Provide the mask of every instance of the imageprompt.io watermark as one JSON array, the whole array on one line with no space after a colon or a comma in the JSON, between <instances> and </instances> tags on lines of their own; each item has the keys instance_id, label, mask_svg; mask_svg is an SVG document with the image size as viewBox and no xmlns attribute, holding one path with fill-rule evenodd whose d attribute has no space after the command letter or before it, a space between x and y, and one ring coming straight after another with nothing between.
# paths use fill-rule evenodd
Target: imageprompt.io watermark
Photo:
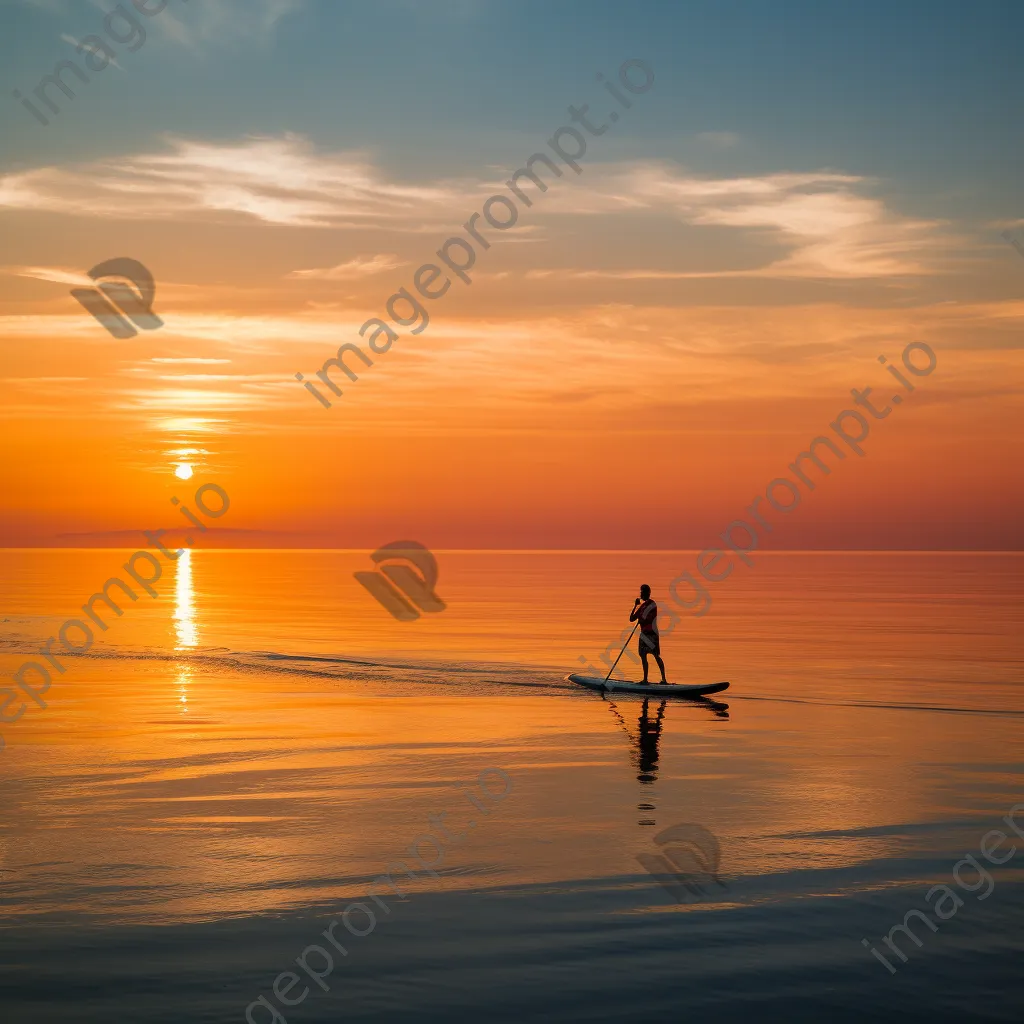
<instances>
[{"instance_id":1,"label":"imageprompt.io watermark","mask_svg":"<svg viewBox=\"0 0 1024 1024\"><path fill-rule=\"evenodd\" d=\"M445 610L447 604L434 592L439 573L435 556L423 545L414 541L397 541L386 545L371 554L371 559L380 565L379 571L357 571L353 576L396 620L411 621L420 618L420 612L435 613Z\"/></svg>"},{"instance_id":2,"label":"imageprompt.io watermark","mask_svg":"<svg viewBox=\"0 0 1024 1024\"><path fill-rule=\"evenodd\" d=\"M974 855L968 854L955 864L951 872L952 880L965 892L976 893L985 885L986 890L975 898L979 901L986 899L995 888L995 879ZM923 910L911 909L904 916L902 923L894 925L883 940L890 952L898 957L902 963L908 962L908 955L895 943L894 935L900 931L920 948L924 945L910 926L911 919L915 918L933 933L938 932L938 926ZM931 886L923 899L939 921L944 922L954 917L965 902L949 885L942 883ZM979 844L979 852L986 861L997 866L1005 865L1017 853L1017 847L1002 830L992 829L983 836ZM1024 838L1024 832L1013 815L1024 811L1024 802L1014 806L1003 820L1019 837ZM865 938L860 942L893 976L898 970ZM975 880L961 878L961 870L965 865L978 876ZM1002 848L1009 841L1008 852Z\"/></svg>"},{"instance_id":3,"label":"imageprompt.io watermark","mask_svg":"<svg viewBox=\"0 0 1024 1024\"><path fill-rule=\"evenodd\" d=\"M738 518L729 523L722 532L723 549L712 548L701 551L695 559L700 579L691 571L682 572L668 583L668 593L677 605L700 618L708 613L712 603L711 591L703 583L721 583L737 565L724 549L728 548L739 561L750 567L755 565L749 554L758 549L761 533L772 532L773 526L766 519L765 501L775 512L789 514L800 505L803 495L796 482L785 475L769 481L763 498L758 495L745 511L751 519ZM893 394L880 409L872 398L873 387L850 390L855 403L863 412L845 407L829 425L836 440L826 434L815 436L804 451L799 452L788 468L807 492L815 491L817 484L807 473L812 465L824 478L833 471L821 455L829 452L837 462L845 460L846 454L835 442L840 441L859 458L866 454L862 444L869 435L872 421L885 420L903 400L901 393ZM876 358L909 395L917 389L909 377L923 378L933 373L937 365L937 355L927 343L916 341L907 344L902 353L903 372L880 355ZM611 671L613 657L631 632L628 627L598 656ZM663 612L672 619L668 626L658 628L661 636L670 635L681 620L666 601L659 606L659 618ZM592 674L600 677L605 674L581 655L577 659ZM682 585L693 590L692 596L679 592Z\"/></svg>"},{"instance_id":4,"label":"imageprompt.io watermark","mask_svg":"<svg viewBox=\"0 0 1024 1024\"><path fill-rule=\"evenodd\" d=\"M489 227L478 226L481 212L474 212L463 225L466 234L449 237L436 252L439 261L468 287L472 282L469 272L477 263L477 247L486 252L492 244L483 233L501 232L516 226L520 209L507 194L497 193L486 199L482 205L482 216ZM376 317L366 320L357 332L364 338L369 330L369 349L377 355L386 353L400 336L392 326L411 327L411 335L420 334L429 324L428 310L409 288L403 287L390 296L384 306L391 321ZM618 73L620 89L598 72L597 77L623 110L631 109L632 103L627 94L640 95L650 90L654 82L654 72L643 60L629 59L621 65ZM519 187L521 179L529 179L541 194L549 187L534 168L541 164L551 176L560 178L563 172L545 152L536 152L505 183L511 195L526 207L533 207L533 200ZM554 155L577 175L583 172L578 161L587 151L587 138L574 127L562 125L546 143ZM325 361L315 377L334 395L341 398L343 391L328 374L332 368L338 368L353 383L359 379L358 374L344 363L347 353L369 368L374 362L357 344L347 342L340 345L335 356ZM448 292L453 280L436 264L424 263L413 274L411 279L417 293L425 299L437 300ZM607 114L607 123L593 125L588 118L589 104L568 107L572 123L581 125L591 137L603 135L620 117L615 108ZM301 372L294 376L325 409L333 405ZM573 143L573 152L564 150L568 140Z\"/></svg>"},{"instance_id":5,"label":"imageprompt.io watermark","mask_svg":"<svg viewBox=\"0 0 1024 1024\"><path fill-rule=\"evenodd\" d=\"M111 594L115 586L120 592L117 600L138 602L138 595L126 581L113 575L81 608L83 619L72 618L65 621L58 632L58 637L49 637L39 652L43 660L27 660L11 675L18 690L42 709L48 706L42 696L52 687L51 669L62 675L68 670L52 650L58 639L65 655L83 655L89 651L95 641L93 629L84 619L88 618L103 633L110 628L95 607L101 601L106 607L105 612L120 618L124 611ZM122 568L152 599L160 596L153 585L162 577L162 564L148 550L140 549L132 554ZM228 511L231 503L227 492L215 483L204 483L195 491L194 500L197 508L209 519L218 519ZM0 686L0 722L13 724L23 716L28 705L14 688ZM168 529L143 531L148 542L170 561L176 561L186 549L168 550L161 541ZM194 527L203 532L208 529L179 498L173 496L170 500ZM215 494L219 507L212 507L207 496ZM13 713L6 710L17 700L21 705ZM38 680L37 686L28 681L29 674ZM0 734L0 751L7 743ZM188 547L194 542L190 537L185 539Z\"/></svg>"},{"instance_id":6,"label":"imageprompt.io watermark","mask_svg":"<svg viewBox=\"0 0 1024 1024\"><path fill-rule=\"evenodd\" d=\"M726 885L718 876L720 857L720 844L716 836L703 826L693 823L681 823L664 829L652 838L657 851L646 851L636 855L637 861L678 904L708 898L712 882L724 889Z\"/></svg>"},{"instance_id":7,"label":"imageprompt.io watermark","mask_svg":"<svg viewBox=\"0 0 1024 1024\"><path fill-rule=\"evenodd\" d=\"M70 294L116 339L132 338L138 333L124 316L142 330L153 330L163 326L163 321L152 310L155 288L154 278L148 269L139 261L126 257L119 257L99 263L88 271L88 276L98 283L98 288L84 288L72 289ZM123 278L132 283L132 288L118 280L102 280L105 278Z\"/></svg>"},{"instance_id":8,"label":"imageprompt.io watermark","mask_svg":"<svg viewBox=\"0 0 1024 1024\"><path fill-rule=\"evenodd\" d=\"M386 865L385 872L374 880L364 899L348 904L338 919L333 919L328 927L320 933L333 948L317 944L308 945L294 961L311 982L325 992L331 989L326 980L334 973L337 955L348 958L348 948L339 942L334 932L340 925L354 937L364 938L376 929L378 911L390 916L392 910L381 894L395 894L400 902L410 902L394 880L393 873L399 871L412 881L417 875L404 861L394 860ZM444 822L448 811L428 815L429 822L441 835L428 831L418 836L408 847L409 855L427 875L434 879L440 877L437 870L444 862L447 843L460 843L478 823L475 816L467 821L464 830L452 833ZM276 977L271 986L272 994L283 1007L290 1008L299 1005L309 996L311 989L297 972L285 971ZM512 779L502 768L493 767L482 770L475 781L480 792L492 805L505 799L512 789ZM288 1024L288 1020L267 995L261 995L246 1007L245 1020L250 1024ZM470 785L458 783L478 815L488 816L492 809L477 796ZM431 846L430 861L425 860L421 851L425 843ZM497 781L502 783L502 791L496 791ZM372 901L379 909L376 913L368 901Z\"/></svg>"},{"instance_id":9,"label":"imageprompt.io watermark","mask_svg":"<svg viewBox=\"0 0 1024 1024\"><path fill-rule=\"evenodd\" d=\"M90 85L88 77L80 66L72 60L66 59L56 63L51 74L45 75L32 91L38 107L18 90L13 90L13 95L40 124L47 126L50 122L40 107L44 107L52 117L61 111L55 100L57 89L69 100L74 100L76 95L69 83L77 79L79 85ZM147 37L143 22L133 15L124 4L118 4L103 18L103 27L111 41L125 45L131 53L140 49ZM90 34L77 41L77 52L86 68L96 74L116 62L117 54L100 34ZM131 7L148 18L155 17L166 8L169 0L131 0Z\"/></svg>"}]
</instances>

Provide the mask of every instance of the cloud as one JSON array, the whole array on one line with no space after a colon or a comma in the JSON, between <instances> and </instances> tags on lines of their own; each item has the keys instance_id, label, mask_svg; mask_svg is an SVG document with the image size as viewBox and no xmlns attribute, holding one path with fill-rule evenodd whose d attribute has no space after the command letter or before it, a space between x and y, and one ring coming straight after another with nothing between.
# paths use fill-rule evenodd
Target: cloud
<instances>
[{"instance_id":1,"label":"cloud","mask_svg":"<svg viewBox=\"0 0 1024 1024\"><path fill-rule=\"evenodd\" d=\"M334 281L356 279L382 273L409 265L394 254L377 254L372 256L357 256L351 260L329 268L317 268L291 271L285 278Z\"/></svg>"},{"instance_id":2,"label":"cloud","mask_svg":"<svg viewBox=\"0 0 1024 1024\"><path fill-rule=\"evenodd\" d=\"M932 273L936 267L923 258L949 249L952 240L939 234L945 222L909 219L889 210L881 199L860 193L878 184L862 177L831 172L777 173L754 177L712 178L681 174L673 165L651 163L613 173L596 191L598 195L618 197L647 209L664 209L682 221L696 225L708 225L751 230L786 248L789 254L765 267L726 271L714 276L856 278Z\"/></svg>"},{"instance_id":3,"label":"cloud","mask_svg":"<svg viewBox=\"0 0 1024 1024\"><path fill-rule=\"evenodd\" d=\"M174 41L194 51L228 42L236 42L248 46L255 44L264 45L273 39L279 22L286 17L299 11L304 7L304 0L202 0L176 12L164 22L167 33Z\"/></svg>"},{"instance_id":4,"label":"cloud","mask_svg":"<svg viewBox=\"0 0 1024 1024\"><path fill-rule=\"evenodd\" d=\"M306 5L304 0L205 0L190 3L172 0L159 13L158 25L171 41L197 52L210 47L237 43L249 47L255 44L265 44L274 38L278 24L286 17L302 10ZM82 0L21 0L22 5L64 18L82 15ZM91 6L105 16L114 5L113 0L91 0ZM77 41L67 36L61 37L77 46Z\"/></svg>"},{"instance_id":5,"label":"cloud","mask_svg":"<svg viewBox=\"0 0 1024 1024\"><path fill-rule=\"evenodd\" d=\"M228 364L233 361L229 359L200 357L152 357L151 362L157 363L174 364Z\"/></svg>"},{"instance_id":6,"label":"cloud","mask_svg":"<svg viewBox=\"0 0 1024 1024\"><path fill-rule=\"evenodd\" d=\"M62 41L64 41L76 48L76 52L83 45L81 41L75 37L67 33L62 33L60 37ZM106 58L110 63L122 71L126 71L113 55Z\"/></svg>"},{"instance_id":7,"label":"cloud","mask_svg":"<svg viewBox=\"0 0 1024 1024\"><path fill-rule=\"evenodd\" d=\"M0 177L0 207L38 210L90 217L163 220L193 217L243 216L270 224L299 227L408 221L422 215L423 208L452 208L465 195L452 185L419 186L388 183L362 152L354 151L324 155L295 135L280 138L252 137L239 142L221 144L173 138L167 140L168 151L97 161L65 168L44 167Z\"/></svg>"},{"instance_id":8,"label":"cloud","mask_svg":"<svg viewBox=\"0 0 1024 1024\"><path fill-rule=\"evenodd\" d=\"M83 273L66 268L50 267L17 266L2 267L3 272L15 276L63 284L93 286L95 281Z\"/></svg>"},{"instance_id":9,"label":"cloud","mask_svg":"<svg viewBox=\"0 0 1024 1024\"><path fill-rule=\"evenodd\" d=\"M505 191L504 180L442 180L420 184L392 181L362 151L321 152L300 136L251 137L231 144L168 138L166 150L60 168L43 167L0 177L0 207L119 219L247 219L284 227L379 227L411 233L450 230L452 223L461 223L490 191ZM862 177L829 171L783 172L755 176L718 178L696 175L672 162L647 161L588 165L584 182L554 179L537 204L544 215L588 217L653 214L691 225L734 231L739 239L768 240L785 253L764 266L685 271L654 267L643 275L799 278L864 278L935 273L956 241L943 233L944 222L905 218L872 193L879 183ZM396 268L381 261L398 258L379 253L336 266L291 272L293 278L340 280L359 278ZM527 234L538 225L521 225Z\"/></svg>"},{"instance_id":10,"label":"cloud","mask_svg":"<svg viewBox=\"0 0 1024 1024\"><path fill-rule=\"evenodd\" d=\"M632 211L661 211L689 225L742 229L784 248L786 255L758 268L681 271L654 268L613 270L567 269L532 273L564 278L676 279L721 277L849 279L937 273L940 259L955 242L944 232L945 222L907 218L889 209L881 199L860 193L877 184L862 177L831 172L779 173L753 177L712 178L686 174L674 165L650 162L626 168L597 168L590 190L559 194L553 201L561 211L592 215Z\"/></svg>"},{"instance_id":11,"label":"cloud","mask_svg":"<svg viewBox=\"0 0 1024 1024\"><path fill-rule=\"evenodd\" d=\"M914 220L890 214L880 200L860 196L847 189L812 192L788 190L762 198L744 199L703 210L695 218L697 223L766 229L795 248L789 256L756 273L762 276L855 278L928 273L929 269L919 260L920 255L936 248L936 233L944 224L939 221Z\"/></svg>"},{"instance_id":12,"label":"cloud","mask_svg":"<svg viewBox=\"0 0 1024 1024\"><path fill-rule=\"evenodd\" d=\"M559 280L677 280L734 277L765 276L764 271L672 271L651 269L591 270L563 268L559 269L535 269L527 271L523 276L528 280L554 279Z\"/></svg>"},{"instance_id":13,"label":"cloud","mask_svg":"<svg viewBox=\"0 0 1024 1024\"><path fill-rule=\"evenodd\" d=\"M285 17L301 10L305 5L305 0L205 0L189 3L172 0L159 13L158 25L161 32L171 41L198 54L204 51L236 44L250 48L255 45L265 45L273 39L279 22ZM113 5L112 0L91 0L93 6L105 16ZM69 16L80 8L81 0L65 0L63 6ZM50 0L44 0L43 6L50 10L59 10L61 5Z\"/></svg>"}]
</instances>

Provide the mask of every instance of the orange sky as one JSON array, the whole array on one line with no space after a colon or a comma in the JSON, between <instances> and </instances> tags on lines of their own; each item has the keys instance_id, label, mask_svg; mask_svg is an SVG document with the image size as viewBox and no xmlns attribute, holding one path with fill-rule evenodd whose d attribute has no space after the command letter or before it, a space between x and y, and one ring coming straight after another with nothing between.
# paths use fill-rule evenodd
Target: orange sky
<instances>
[{"instance_id":1,"label":"orange sky","mask_svg":"<svg viewBox=\"0 0 1024 1024\"><path fill-rule=\"evenodd\" d=\"M300 370L308 378L388 300L500 183L503 173L481 166L477 178L397 183L363 154L326 152L296 137L219 144L176 141L119 159L27 171L0 179L3 218L21 258L0 273L3 542L10 546L110 542L109 532L179 524L168 498L214 480L233 496L226 529L258 532L219 537L224 544L376 546L402 536L440 547L704 547L851 401L850 388L876 387L883 402L899 388L875 360L919 339L935 348L940 365L888 419L874 424L863 460L852 455L790 516L777 515L777 547L1019 548L1021 361L1009 343L1024 304L985 293L991 277L1012 294L1024 268L1010 246L969 238L944 221L911 219L875 195L867 180L837 173L716 176L645 158L590 165L578 179L560 181L479 257L470 286L454 281L447 295L428 304L430 326L402 337L327 411L293 379ZM163 328L116 341L69 295L89 266L128 253L152 270ZM196 467L192 484L172 476L180 461Z\"/></svg>"}]
</instances>

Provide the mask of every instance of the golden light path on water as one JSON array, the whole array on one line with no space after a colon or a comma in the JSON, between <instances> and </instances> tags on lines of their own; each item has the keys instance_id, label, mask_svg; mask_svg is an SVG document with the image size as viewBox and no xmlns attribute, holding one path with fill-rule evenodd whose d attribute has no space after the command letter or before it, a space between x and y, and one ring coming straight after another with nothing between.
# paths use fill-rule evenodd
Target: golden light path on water
<instances>
[{"instance_id":1,"label":"golden light path on water","mask_svg":"<svg viewBox=\"0 0 1024 1024\"><path fill-rule=\"evenodd\" d=\"M188 689L189 685L192 681L192 675L193 671L192 666L185 664L179 664L177 667L177 673L176 680L178 687L178 694L181 714L188 713Z\"/></svg>"},{"instance_id":2,"label":"golden light path on water","mask_svg":"<svg viewBox=\"0 0 1024 1024\"><path fill-rule=\"evenodd\" d=\"M176 637L176 650L185 650L198 646L198 632L195 614L195 606L191 550L184 549L178 559L176 565L176 598L174 614ZM179 664L177 668L177 679L180 709L182 714L188 713L188 687L192 680L192 667L187 664Z\"/></svg>"},{"instance_id":3,"label":"golden light path on water","mask_svg":"<svg viewBox=\"0 0 1024 1024\"><path fill-rule=\"evenodd\" d=\"M198 641L198 632L195 616L194 591L192 569L192 551L186 548L179 557L176 564L176 603L174 615L177 641L176 649L180 650L197 647Z\"/></svg>"}]
</instances>

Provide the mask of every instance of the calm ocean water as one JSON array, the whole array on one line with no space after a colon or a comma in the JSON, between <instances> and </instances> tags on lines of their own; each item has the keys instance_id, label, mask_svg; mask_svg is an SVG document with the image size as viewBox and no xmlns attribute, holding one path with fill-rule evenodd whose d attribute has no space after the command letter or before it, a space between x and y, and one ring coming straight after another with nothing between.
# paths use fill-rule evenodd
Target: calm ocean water
<instances>
[{"instance_id":1,"label":"calm ocean water","mask_svg":"<svg viewBox=\"0 0 1024 1024\"><path fill-rule=\"evenodd\" d=\"M17 722L2 724L3 829L0 833L0 957L5 1013L13 1021L243 1022L249 1005L253 1021L606 1020L690 1012L700 1019L943 1021L1020 1019L1013 993L1024 945L1024 841L1000 820L1024 798L1022 781L1024 556L1016 554L771 553L712 588L712 611L701 619L686 613L663 645L670 679L680 682L731 680L727 708L579 692L562 678L616 645L640 582L666 607L668 581L693 564L693 552L437 552L445 611L408 623L393 621L351 575L372 566L365 551L196 551L175 566L82 656L63 656L44 710L31 704ZM7 678L122 565L130 551L0 551L0 671ZM1002 827L1020 851L1000 867L978 858L983 835ZM325 990L295 963L312 944L334 954ZM905 962L884 945L885 936L912 908L928 912L936 931L910 918L917 942L896 933ZM416 868L412 877L392 871L407 900L367 895L396 858ZM934 885L949 885L963 902L943 921L924 897ZM989 869L991 888L969 864L953 870L967 853ZM896 967L894 975L861 944L865 938ZM344 956L322 936L335 920Z\"/></svg>"}]
</instances>

